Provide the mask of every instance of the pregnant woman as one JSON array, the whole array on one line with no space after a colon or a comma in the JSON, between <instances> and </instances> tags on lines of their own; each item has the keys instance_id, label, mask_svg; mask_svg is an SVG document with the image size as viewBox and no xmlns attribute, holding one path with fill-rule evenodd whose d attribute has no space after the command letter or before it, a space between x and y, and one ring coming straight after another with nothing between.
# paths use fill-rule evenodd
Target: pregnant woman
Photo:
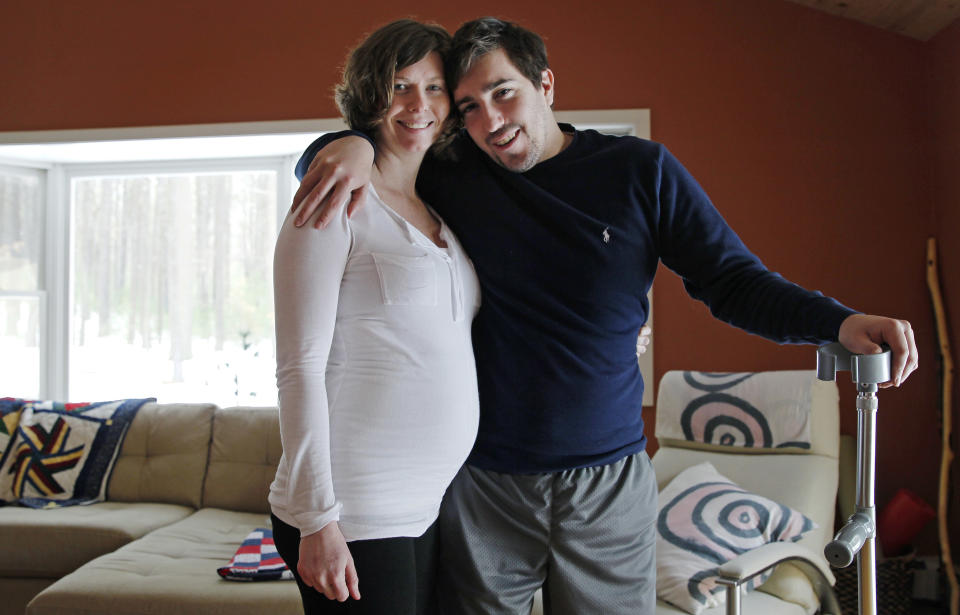
<instances>
[{"instance_id":1,"label":"pregnant woman","mask_svg":"<svg viewBox=\"0 0 960 615\"><path fill-rule=\"evenodd\" d=\"M473 268L454 235L416 193L415 180L424 154L447 133L450 98L443 79L443 61L451 37L439 27L402 19L371 34L350 54L336 98L349 127L367 133L377 144L376 167L362 205L350 218L344 211L322 232L295 228L291 214L281 229L275 252L275 301L280 422L283 453L269 496L277 550L295 574L307 613L367 613L409 615L432 614L438 549L435 525L443 493L467 456L476 436L478 417L477 386L470 325L479 305L479 288Z\"/></svg>"}]
</instances>

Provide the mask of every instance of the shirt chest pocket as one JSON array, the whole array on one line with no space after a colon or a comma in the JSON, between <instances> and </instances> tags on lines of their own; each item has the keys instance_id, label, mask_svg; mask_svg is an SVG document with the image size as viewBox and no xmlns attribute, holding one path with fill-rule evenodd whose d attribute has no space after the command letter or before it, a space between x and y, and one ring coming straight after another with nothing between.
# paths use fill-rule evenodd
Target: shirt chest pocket
<instances>
[{"instance_id":1,"label":"shirt chest pocket","mask_svg":"<svg viewBox=\"0 0 960 615\"><path fill-rule=\"evenodd\" d=\"M402 305L435 306L437 302L437 275L435 265L427 255L417 256L406 256L382 253L372 253L379 280L383 303L387 305Z\"/></svg>"}]
</instances>

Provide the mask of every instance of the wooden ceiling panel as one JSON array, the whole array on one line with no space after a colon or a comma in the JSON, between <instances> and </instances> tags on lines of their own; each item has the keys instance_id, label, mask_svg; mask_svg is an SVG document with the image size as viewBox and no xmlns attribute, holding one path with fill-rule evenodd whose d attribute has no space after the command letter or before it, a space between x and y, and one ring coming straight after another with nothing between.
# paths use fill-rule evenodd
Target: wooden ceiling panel
<instances>
[{"instance_id":1,"label":"wooden ceiling panel","mask_svg":"<svg viewBox=\"0 0 960 615\"><path fill-rule=\"evenodd\" d=\"M796 3L836 15L852 19L877 27L902 34L923 41L928 40L960 16L960 0L788 0Z\"/></svg>"}]
</instances>

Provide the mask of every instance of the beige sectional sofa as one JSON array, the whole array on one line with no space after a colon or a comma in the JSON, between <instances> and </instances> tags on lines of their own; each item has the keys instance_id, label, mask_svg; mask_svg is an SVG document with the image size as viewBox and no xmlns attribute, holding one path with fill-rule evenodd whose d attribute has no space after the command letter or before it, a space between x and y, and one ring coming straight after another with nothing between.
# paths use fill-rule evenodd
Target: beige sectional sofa
<instances>
[{"instance_id":1,"label":"beige sectional sofa","mask_svg":"<svg viewBox=\"0 0 960 615\"><path fill-rule=\"evenodd\" d=\"M0 508L0 615L161 614L302 614L298 592L293 581L233 582L220 579L215 570L227 563L245 536L255 527L269 527L269 509L266 497L281 452L277 408L221 408L208 404L148 404L141 408L130 427L108 485L107 502L42 511L11 506Z\"/></svg>"}]
</instances>

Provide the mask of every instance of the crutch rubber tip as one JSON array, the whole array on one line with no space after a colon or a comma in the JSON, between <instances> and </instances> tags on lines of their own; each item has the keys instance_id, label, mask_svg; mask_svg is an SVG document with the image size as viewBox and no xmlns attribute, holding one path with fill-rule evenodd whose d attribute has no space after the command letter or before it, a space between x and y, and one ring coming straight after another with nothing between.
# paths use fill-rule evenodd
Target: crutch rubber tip
<instances>
[{"instance_id":1,"label":"crutch rubber tip","mask_svg":"<svg viewBox=\"0 0 960 615\"><path fill-rule=\"evenodd\" d=\"M835 568L844 568L850 565L854 561L855 554L846 544L836 541L832 541L825 546L824 550L824 554L830 565Z\"/></svg>"}]
</instances>

